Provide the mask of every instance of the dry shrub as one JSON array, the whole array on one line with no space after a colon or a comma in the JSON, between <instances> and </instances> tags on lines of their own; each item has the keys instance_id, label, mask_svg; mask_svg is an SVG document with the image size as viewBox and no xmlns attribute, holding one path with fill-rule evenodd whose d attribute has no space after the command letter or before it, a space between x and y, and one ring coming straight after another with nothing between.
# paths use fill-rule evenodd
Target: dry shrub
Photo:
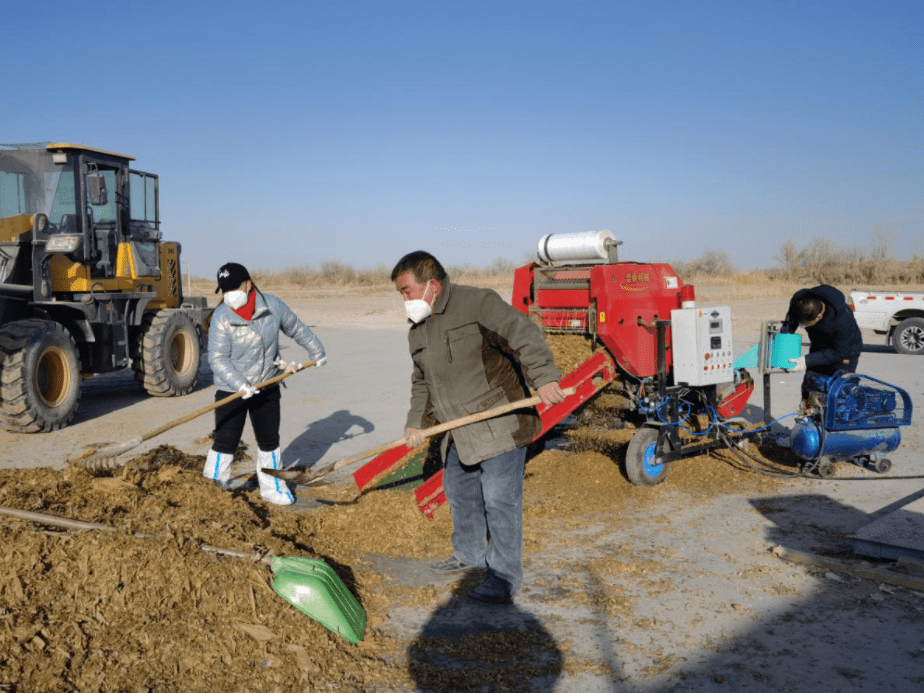
<instances>
[{"instance_id":1,"label":"dry shrub","mask_svg":"<svg viewBox=\"0 0 924 693\"><path fill-rule=\"evenodd\" d=\"M909 261L900 261L890 257L887 242L881 242L868 251L857 247L841 248L824 238L816 237L805 246L799 249L793 240L785 241L776 258L782 266L779 276L792 282L864 285L924 284L924 257L916 255Z\"/></svg>"},{"instance_id":2,"label":"dry shrub","mask_svg":"<svg viewBox=\"0 0 924 693\"><path fill-rule=\"evenodd\" d=\"M670 264L680 276L685 278L704 277L717 278L733 276L738 272L726 251L708 250L699 258L684 261L676 260Z\"/></svg>"},{"instance_id":3,"label":"dry shrub","mask_svg":"<svg viewBox=\"0 0 924 693\"><path fill-rule=\"evenodd\" d=\"M816 237L801 248L792 240L787 241L780 247L776 260L782 267L739 273L725 251L707 250L701 257L689 260L675 260L670 263L686 283L698 283L711 286L738 287L752 294L757 286L771 286L778 290L772 293L785 293L790 288L825 283L834 285L871 287L877 286L912 285L924 283L924 256L915 255L910 261L900 261L890 256L887 241L880 241L869 251L857 247L841 248L826 238ZM771 295L761 290L761 295Z\"/></svg>"},{"instance_id":4,"label":"dry shrub","mask_svg":"<svg viewBox=\"0 0 924 693\"><path fill-rule=\"evenodd\" d=\"M756 294L766 297L787 295L803 286L824 283L847 287L884 288L900 285L909 288L924 283L924 256L916 254L910 261L899 261L889 256L886 242L869 251L856 248L841 249L826 239L816 237L801 249L791 239L782 245L776 258L781 267L746 272L738 271L726 251L708 250L700 257L690 260L675 260L670 263L686 283L704 287L722 287L731 298L745 298ZM368 269L358 269L339 260L323 260L318 268L307 266L289 266L277 271L263 269L251 270L258 285L267 290L286 288L320 289L342 287L358 287L392 292L391 265L380 264ZM484 267L471 264L448 265L447 271L454 282L509 291L513 282L513 273L520 264L498 257ZM184 287L190 294L212 296L215 280L208 278L193 278L189 284L184 279ZM533 261L525 256L521 265Z\"/></svg>"},{"instance_id":5,"label":"dry shrub","mask_svg":"<svg viewBox=\"0 0 924 693\"><path fill-rule=\"evenodd\" d=\"M485 267L480 267L472 264L452 265L447 267L447 273L454 279L460 283L472 283L476 280L487 278L493 278L500 276L512 275L518 265L509 260L501 258L497 258Z\"/></svg>"},{"instance_id":6,"label":"dry shrub","mask_svg":"<svg viewBox=\"0 0 924 693\"><path fill-rule=\"evenodd\" d=\"M269 289L277 287L315 288L320 289L334 287L357 286L390 291L394 289L390 279L392 265L379 264L371 268L359 269L339 260L323 260L317 269L310 266L289 266L277 271L262 269L251 270L254 281L262 288ZM483 267L469 264L447 266L446 271L455 283L494 287L499 284L506 286L512 285L512 276L517 264L500 257ZM192 294L211 293L215 287L212 279L192 278Z\"/></svg>"}]
</instances>

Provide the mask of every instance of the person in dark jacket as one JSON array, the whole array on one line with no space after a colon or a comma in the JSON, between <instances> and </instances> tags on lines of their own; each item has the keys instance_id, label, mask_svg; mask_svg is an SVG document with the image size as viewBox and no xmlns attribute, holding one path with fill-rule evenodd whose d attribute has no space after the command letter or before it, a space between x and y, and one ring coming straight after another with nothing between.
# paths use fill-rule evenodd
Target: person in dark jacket
<instances>
[{"instance_id":1,"label":"person in dark jacket","mask_svg":"<svg viewBox=\"0 0 924 693\"><path fill-rule=\"evenodd\" d=\"M794 371L808 371L803 382L803 399L807 394L808 373L831 375L838 371L855 372L862 347L862 336L852 311L848 307L843 293L830 285L821 285L811 288L802 289L793 294L781 333L794 333L800 326L804 328L810 340L809 353L792 360Z\"/></svg>"},{"instance_id":2,"label":"person in dark jacket","mask_svg":"<svg viewBox=\"0 0 924 693\"><path fill-rule=\"evenodd\" d=\"M426 251L416 251L403 256L390 275L404 301L405 313L410 321L409 344L413 364L410 408L405 425L405 437L413 448L424 442L419 431L426 426L445 422L528 397L530 384L547 405L565 400L558 382L561 377L550 349L538 327L491 290L452 284L441 264ZM527 445L542 429L536 410L524 409L512 413L454 429L442 440L443 484L453 517L452 556L431 566L434 572L445 574L486 567L484 582L469 593L469 598L488 603L510 603L522 582L522 523L523 477Z\"/></svg>"}]
</instances>

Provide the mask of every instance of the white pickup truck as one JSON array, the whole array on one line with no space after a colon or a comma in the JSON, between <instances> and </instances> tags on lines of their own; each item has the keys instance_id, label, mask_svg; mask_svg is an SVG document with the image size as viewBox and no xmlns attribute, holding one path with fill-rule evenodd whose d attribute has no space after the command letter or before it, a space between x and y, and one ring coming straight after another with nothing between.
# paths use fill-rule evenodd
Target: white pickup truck
<instances>
[{"instance_id":1,"label":"white pickup truck","mask_svg":"<svg viewBox=\"0 0 924 693\"><path fill-rule=\"evenodd\" d=\"M886 340L892 344L898 353L924 355L924 292L876 291L852 290L849 295L848 304L852 308L859 327L869 329L886 336Z\"/></svg>"}]
</instances>

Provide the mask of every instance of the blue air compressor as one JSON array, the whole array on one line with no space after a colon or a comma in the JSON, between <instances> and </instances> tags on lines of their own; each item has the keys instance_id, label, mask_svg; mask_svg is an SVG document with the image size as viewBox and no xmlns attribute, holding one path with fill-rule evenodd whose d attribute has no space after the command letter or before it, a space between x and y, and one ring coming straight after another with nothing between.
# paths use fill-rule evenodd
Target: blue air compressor
<instances>
[{"instance_id":1,"label":"blue air compressor","mask_svg":"<svg viewBox=\"0 0 924 693\"><path fill-rule=\"evenodd\" d=\"M901 439L900 427L911 424L912 402L907 392L895 386L867 376L839 371L833 375L807 374L805 385L808 393L803 415L798 417L789 434L789 448L810 467L817 465L818 476L829 477L835 473L835 462L848 461L861 466L866 466L879 473L886 473L891 467L891 462L884 456L898 448Z\"/></svg>"}]
</instances>

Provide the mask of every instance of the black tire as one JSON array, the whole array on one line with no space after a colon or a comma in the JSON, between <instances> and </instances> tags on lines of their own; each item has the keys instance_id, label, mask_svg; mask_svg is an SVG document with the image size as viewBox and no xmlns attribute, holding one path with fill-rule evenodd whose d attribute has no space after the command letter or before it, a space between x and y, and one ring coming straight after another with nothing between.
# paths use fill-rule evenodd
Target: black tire
<instances>
[{"instance_id":1,"label":"black tire","mask_svg":"<svg viewBox=\"0 0 924 693\"><path fill-rule=\"evenodd\" d=\"M2 376L2 404L0 408L2 424L6 430L17 432L53 431L64 427L72 420L78 406L81 380L79 357L73 337L59 324L47 320L27 319L0 327L0 372Z\"/></svg>"},{"instance_id":2,"label":"black tire","mask_svg":"<svg viewBox=\"0 0 924 693\"><path fill-rule=\"evenodd\" d=\"M646 427L640 429L631 439L626 454L626 475L633 484L645 486L654 486L664 481L667 475L669 464L659 464L657 460L657 452L658 430Z\"/></svg>"},{"instance_id":3,"label":"black tire","mask_svg":"<svg viewBox=\"0 0 924 693\"><path fill-rule=\"evenodd\" d=\"M891 469L892 464L890 460L886 458L883 458L876 461L873 465L874 471L880 474L884 474L888 473Z\"/></svg>"},{"instance_id":4,"label":"black tire","mask_svg":"<svg viewBox=\"0 0 924 693\"><path fill-rule=\"evenodd\" d=\"M901 354L918 355L924 355L924 319L920 318L907 318L898 324L892 334L892 343L896 351Z\"/></svg>"},{"instance_id":5,"label":"black tire","mask_svg":"<svg viewBox=\"0 0 924 693\"><path fill-rule=\"evenodd\" d=\"M197 380L201 354L199 334L190 317L184 313L171 310L162 310L146 314L141 326L134 338L132 365L136 380L147 393L154 396L178 396L187 394L193 390Z\"/></svg>"}]
</instances>

